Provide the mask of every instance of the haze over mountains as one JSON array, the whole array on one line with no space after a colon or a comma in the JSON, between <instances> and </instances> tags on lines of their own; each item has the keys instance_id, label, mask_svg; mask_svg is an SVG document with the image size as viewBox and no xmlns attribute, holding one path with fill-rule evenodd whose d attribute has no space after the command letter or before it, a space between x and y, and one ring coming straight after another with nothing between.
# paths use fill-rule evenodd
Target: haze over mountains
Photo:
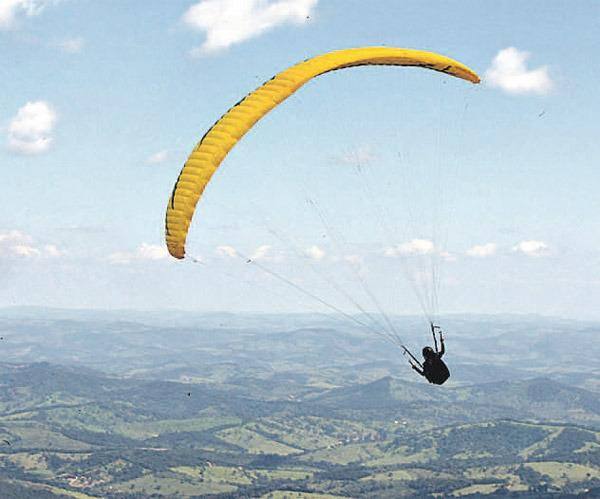
<instances>
[{"instance_id":1,"label":"haze over mountains","mask_svg":"<svg viewBox=\"0 0 600 499\"><path fill-rule=\"evenodd\" d=\"M375 335L357 328L354 324L322 315L301 314L287 315L214 313L206 314L167 311L155 312L100 311L16 308L0 310L0 323L3 360L7 362L46 362L84 366L122 375L139 375L177 380L181 376L209 376L222 364L227 365L223 375L231 379L240 370L240 376L249 377L316 368L335 385L340 386L390 375L403 379L415 380L399 350ZM597 340L600 324L532 316L451 316L440 318L446 332L449 361L452 368L452 383L481 383L543 376L593 390L600 390L600 345ZM405 343L416 353L432 340L421 317L399 317L394 320Z\"/></svg>"}]
</instances>

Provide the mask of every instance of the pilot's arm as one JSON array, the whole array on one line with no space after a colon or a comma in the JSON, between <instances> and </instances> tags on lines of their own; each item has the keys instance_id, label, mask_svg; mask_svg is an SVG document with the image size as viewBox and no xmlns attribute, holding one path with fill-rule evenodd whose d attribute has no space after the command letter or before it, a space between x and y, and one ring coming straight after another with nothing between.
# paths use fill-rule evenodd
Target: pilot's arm
<instances>
[{"instance_id":1,"label":"pilot's arm","mask_svg":"<svg viewBox=\"0 0 600 499\"><path fill-rule=\"evenodd\" d=\"M439 332L440 338L440 342L441 348L439 354L439 358L440 358L444 355L445 351L444 339L441 331Z\"/></svg>"},{"instance_id":2,"label":"pilot's arm","mask_svg":"<svg viewBox=\"0 0 600 499\"><path fill-rule=\"evenodd\" d=\"M412 369L416 371L416 372L422 376L424 376L424 371L417 366L412 362L410 362Z\"/></svg>"}]
</instances>

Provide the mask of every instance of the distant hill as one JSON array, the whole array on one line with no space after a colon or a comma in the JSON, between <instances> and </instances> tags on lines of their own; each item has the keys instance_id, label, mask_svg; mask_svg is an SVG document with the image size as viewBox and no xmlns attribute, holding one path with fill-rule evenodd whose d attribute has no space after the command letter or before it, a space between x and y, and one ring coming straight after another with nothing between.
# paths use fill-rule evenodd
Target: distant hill
<instances>
[{"instance_id":1,"label":"distant hill","mask_svg":"<svg viewBox=\"0 0 600 499\"><path fill-rule=\"evenodd\" d=\"M413 375L399 349L384 342L379 337L327 316L304 314L208 314L168 311L149 312L68 310L17 308L0 310L0 359L6 362L25 363L45 361L57 364L94 368L114 374L175 381L192 379L237 384L237 378L252 377L257 385L262 381L276 385L278 377L311 376L316 386L342 386L368 382L387 376L412 380ZM440 319L447 332L448 361L452 374L450 384L476 384L494 381L511 381L545 377L600 393L600 344L596 339L600 331L600 324L531 316L452 316ZM431 339L421 317L398 317L393 319L406 342L416 352ZM306 385L292 389L292 396L307 394ZM584 369L579 364L580 358L588 359ZM278 390L279 396L287 389L284 383Z\"/></svg>"},{"instance_id":2,"label":"distant hill","mask_svg":"<svg viewBox=\"0 0 600 499\"><path fill-rule=\"evenodd\" d=\"M283 394L277 399L265 396L266 387L256 389L251 379L239 379L239 385L207 383L160 382L140 379L108 377L101 373L90 370L41 363L24 365L0 364L0 371L4 395L0 400L0 411L5 415L16 410L30 412L46 401L59 398L87 403L108 404L133 404L141 414L152 416L189 417L209 408L218 412L241 417L284 410L299 414L332 414L379 420L402 418L421 423L466 422L494 418L511 418L538 421L564 421L600 427L600 395L542 378L522 381L489 383L455 388L440 387L419 382L407 382L387 376L373 382L346 387L314 389L305 396L292 397ZM14 394L19 393L18 404Z\"/></svg>"},{"instance_id":3,"label":"distant hill","mask_svg":"<svg viewBox=\"0 0 600 499\"><path fill-rule=\"evenodd\" d=\"M538 421L567 421L600 426L600 395L542 378L522 381L489 383L463 387L449 388L419 383L409 383L387 377L368 384L334 389L311 399L316 403L331 407L333 411L367 411L375 418L375 414L407 418L424 421L431 421L431 414L435 412L437 421L445 417L449 422L468 421L492 418L511 418Z\"/></svg>"}]
</instances>

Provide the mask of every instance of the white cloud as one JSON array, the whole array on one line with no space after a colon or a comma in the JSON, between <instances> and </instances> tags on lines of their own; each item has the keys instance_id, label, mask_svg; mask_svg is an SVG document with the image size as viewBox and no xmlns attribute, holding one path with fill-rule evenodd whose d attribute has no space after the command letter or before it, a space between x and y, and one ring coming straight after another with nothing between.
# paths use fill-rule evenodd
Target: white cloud
<instances>
[{"instance_id":1,"label":"white cloud","mask_svg":"<svg viewBox=\"0 0 600 499\"><path fill-rule=\"evenodd\" d=\"M169 257L168 251L166 247L162 245L153 245L142 243L138 249L136 253L139 259L150 260L157 260L164 259Z\"/></svg>"},{"instance_id":2,"label":"white cloud","mask_svg":"<svg viewBox=\"0 0 600 499\"><path fill-rule=\"evenodd\" d=\"M530 56L530 52L520 51L513 47L508 47L498 52L493 61L491 67L485 72L485 80L488 85L500 88L508 93L518 94L531 93L546 94L551 90L553 83L549 75L547 66L543 66L535 69L528 69L526 62Z\"/></svg>"},{"instance_id":3,"label":"white cloud","mask_svg":"<svg viewBox=\"0 0 600 499\"><path fill-rule=\"evenodd\" d=\"M166 259L169 257L168 249L161 245L154 245L143 243L133 252L117 252L113 253L108 256L108 262L115 264L128 264L137 261L148 261L146 260L154 261Z\"/></svg>"},{"instance_id":4,"label":"white cloud","mask_svg":"<svg viewBox=\"0 0 600 499\"><path fill-rule=\"evenodd\" d=\"M0 0L0 28L4 29L8 29L13 26L18 12L22 7L22 0Z\"/></svg>"},{"instance_id":5,"label":"white cloud","mask_svg":"<svg viewBox=\"0 0 600 499\"><path fill-rule=\"evenodd\" d=\"M215 251L216 251L217 256L234 258L238 256L236 249L231 246L223 245L222 246L218 246Z\"/></svg>"},{"instance_id":6,"label":"white cloud","mask_svg":"<svg viewBox=\"0 0 600 499\"><path fill-rule=\"evenodd\" d=\"M0 28L5 30L14 28L16 26L17 20L22 15L29 17L38 15L43 11L46 6L58 3L59 0L0 0Z\"/></svg>"},{"instance_id":7,"label":"white cloud","mask_svg":"<svg viewBox=\"0 0 600 499\"><path fill-rule=\"evenodd\" d=\"M259 260L266 259L270 250L271 250L271 246L269 245L262 245L255 249L255 250L250 257L251 260Z\"/></svg>"},{"instance_id":8,"label":"white cloud","mask_svg":"<svg viewBox=\"0 0 600 499\"><path fill-rule=\"evenodd\" d=\"M249 263L252 261L257 261L269 259L270 260L276 260L278 259L269 255L273 246L267 245L259 245L249 256L239 252L234 247L227 245L220 245L215 250L216 255L222 258L235 258L240 257L247 258Z\"/></svg>"},{"instance_id":9,"label":"white cloud","mask_svg":"<svg viewBox=\"0 0 600 499\"><path fill-rule=\"evenodd\" d=\"M83 37L77 37L73 38L68 38L60 41L56 44L59 49L67 53L74 54L82 52L85 43Z\"/></svg>"},{"instance_id":10,"label":"white cloud","mask_svg":"<svg viewBox=\"0 0 600 499\"><path fill-rule=\"evenodd\" d=\"M166 150L162 150L153 154L147 158L146 162L149 164L157 164L162 163L168 159L168 151Z\"/></svg>"},{"instance_id":11,"label":"white cloud","mask_svg":"<svg viewBox=\"0 0 600 499\"><path fill-rule=\"evenodd\" d=\"M392 257L403 255L421 255L430 254L435 251L435 246L432 241L424 239L414 239L409 242L400 244L394 247L389 247L384 250L385 256Z\"/></svg>"},{"instance_id":12,"label":"white cloud","mask_svg":"<svg viewBox=\"0 0 600 499\"><path fill-rule=\"evenodd\" d=\"M318 261L323 259L325 256L325 251L319 247L315 245L313 245L305 250L304 253L310 259Z\"/></svg>"},{"instance_id":13,"label":"white cloud","mask_svg":"<svg viewBox=\"0 0 600 499\"><path fill-rule=\"evenodd\" d=\"M27 245L23 244L18 244L10 247L10 249L13 255L27 257L34 257L40 255L40 250L32 246Z\"/></svg>"},{"instance_id":14,"label":"white cloud","mask_svg":"<svg viewBox=\"0 0 600 499\"><path fill-rule=\"evenodd\" d=\"M188 26L206 33L206 38L203 44L192 51L193 55L213 53L257 36L280 25L287 24L302 24L309 16L319 0L202 0L190 7L183 16L183 20Z\"/></svg>"},{"instance_id":15,"label":"white cloud","mask_svg":"<svg viewBox=\"0 0 600 499\"><path fill-rule=\"evenodd\" d=\"M494 243L488 243L480 245L476 245L467 250L466 253L469 256L477 257L481 258L491 256L495 254L497 250L497 245Z\"/></svg>"},{"instance_id":16,"label":"white cloud","mask_svg":"<svg viewBox=\"0 0 600 499\"><path fill-rule=\"evenodd\" d=\"M31 242L32 240L31 236L27 235L20 231L16 230L11 230L11 231L0 233L0 244L10 243L12 242L16 243Z\"/></svg>"},{"instance_id":17,"label":"white cloud","mask_svg":"<svg viewBox=\"0 0 600 499\"><path fill-rule=\"evenodd\" d=\"M548 253L549 248L547 244L542 241L530 240L520 242L512 248L514 252L518 252L528 256L534 257L538 257L543 256Z\"/></svg>"},{"instance_id":18,"label":"white cloud","mask_svg":"<svg viewBox=\"0 0 600 499\"><path fill-rule=\"evenodd\" d=\"M19 109L16 115L9 124L8 129L8 148L18 153L30 155L40 154L48 150L53 140L51 136L58 117L55 112L47 102L41 101L29 102Z\"/></svg>"},{"instance_id":19,"label":"white cloud","mask_svg":"<svg viewBox=\"0 0 600 499\"><path fill-rule=\"evenodd\" d=\"M33 238L29 235L17 230L11 230L11 231L0 233L0 257L17 257L26 258L43 257L54 258L66 255L65 251L59 249L56 245L48 244L40 248L34 244Z\"/></svg>"},{"instance_id":20,"label":"white cloud","mask_svg":"<svg viewBox=\"0 0 600 499\"><path fill-rule=\"evenodd\" d=\"M64 251L59 249L56 245L49 244L44 246L44 252L48 257L57 258L65 255L67 253Z\"/></svg>"}]
</instances>

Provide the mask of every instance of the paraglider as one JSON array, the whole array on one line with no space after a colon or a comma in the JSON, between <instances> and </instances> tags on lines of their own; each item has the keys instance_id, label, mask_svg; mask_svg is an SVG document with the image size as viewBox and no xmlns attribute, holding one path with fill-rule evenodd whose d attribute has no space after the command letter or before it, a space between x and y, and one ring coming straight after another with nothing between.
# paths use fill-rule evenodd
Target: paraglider
<instances>
[{"instance_id":1,"label":"paraglider","mask_svg":"<svg viewBox=\"0 0 600 499\"><path fill-rule=\"evenodd\" d=\"M175 183L167 206L165 222L165 237L168 251L174 258L183 259L186 254L186 242L190 225L197 205L212 177L233 147L260 119L312 79L329 72L364 65L389 66L410 66L428 69L466 80L472 83L480 83L478 75L460 62L433 52L391 47L361 47L329 52L306 60L279 73L231 107L204 135L187 159ZM403 348L415 361L413 368L433 383L442 384L449 376L448 370L441 360L444 350L443 338L440 330L441 351L430 349L424 349L425 362L421 364L404 346L394 326L369 290L365 290L385 319L384 328L370 326L358 318L329 303L273 270L239 253L247 263L252 263L275 278L285 283L344 317ZM356 306L363 315L377 322L364 308ZM435 327L432 323L435 341Z\"/></svg>"}]
</instances>

